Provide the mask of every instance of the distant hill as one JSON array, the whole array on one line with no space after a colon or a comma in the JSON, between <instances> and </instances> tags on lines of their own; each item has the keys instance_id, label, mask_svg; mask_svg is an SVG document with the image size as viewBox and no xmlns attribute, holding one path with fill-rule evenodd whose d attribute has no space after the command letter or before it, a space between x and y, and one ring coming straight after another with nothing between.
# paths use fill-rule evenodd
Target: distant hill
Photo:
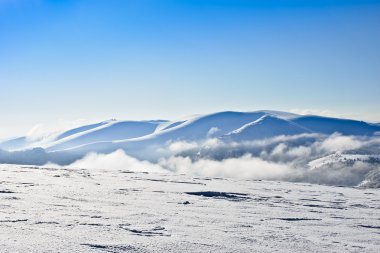
<instances>
[{"instance_id":1,"label":"distant hill","mask_svg":"<svg viewBox=\"0 0 380 253\"><path fill-rule=\"evenodd\" d=\"M262 110L264 111L242 112L227 111L192 117L185 120L173 121L162 120L142 121L122 121L112 120L83 126L59 133L55 137L43 142L34 141L30 140L25 136L1 142L0 149L7 150L20 150L41 147L48 152L60 152L84 154L88 152L110 152L117 149L122 149L131 154L142 157L147 154L158 154L165 145L178 141L197 142L213 138L218 138L224 141L243 142L264 139L282 135L315 134L329 135L335 133L339 133L343 135L364 136L372 136L380 134L380 125L355 120L316 116L309 115L305 116L284 112Z\"/></svg>"}]
</instances>

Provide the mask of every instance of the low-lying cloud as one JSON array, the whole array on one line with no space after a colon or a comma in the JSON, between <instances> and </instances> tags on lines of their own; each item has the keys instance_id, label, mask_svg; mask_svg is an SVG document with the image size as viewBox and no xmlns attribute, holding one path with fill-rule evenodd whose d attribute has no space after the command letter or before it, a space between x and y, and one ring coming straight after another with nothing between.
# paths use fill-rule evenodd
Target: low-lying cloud
<instances>
[{"instance_id":1,"label":"low-lying cloud","mask_svg":"<svg viewBox=\"0 0 380 253\"><path fill-rule=\"evenodd\" d=\"M380 170L380 139L342 136L338 134L328 136L310 135L288 136L281 136L266 140L243 143L232 143L224 142L218 139L210 139L202 143L192 143L180 142L167 144L168 149L173 152L171 156L165 157L155 162L150 162L138 160L130 156L121 150L106 155L102 154L91 154L71 165L75 167L90 168L103 168L158 171L166 171L197 176L217 177L240 178L256 180L281 180L297 182L305 182L332 185L341 185L354 186L358 185L368 178L366 185L378 185L373 180L379 178L369 174Z\"/></svg>"},{"instance_id":2,"label":"low-lying cloud","mask_svg":"<svg viewBox=\"0 0 380 253\"><path fill-rule=\"evenodd\" d=\"M118 150L109 154L101 154L91 153L87 155L83 158L69 165L69 167L84 168L90 169L113 170L124 170L137 171L160 172L164 171L160 165L151 163L147 161L140 161L135 158L128 155L122 150Z\"/></svg>"},{"instance_id":3,"label":"low-lying cloud","mask_svg":"<svg viewBox=\"0 0 380 253\"><path fill-rule=\"evenodd\" d=\"M290 168L284 164L279 164L266 161L259 158L253 157L248 154L241 157L235 158L228 158L220 161L207 159L201 159L193 161L188 157L171 157L168 159L162 159L159 163L162 167L171 171L199 176L218 177L233 177L249 179L279 180L285 177L286 174L290 172Z\"/></svg>"},{"instance_id":4,"label":"low-lying cloud","mask_svg":"<svg viewBox=\"0 0 380 253\"><path fill-rule=\"evenodd\" d=\"M279 136L269 139L246 142L231 142L215 138L206 140L202 142L169 142L156 151L162 154L159 159L147 161L143 158L137 159L120 149L107 154L90 153L84 156L79 154L46 152L42 149L35 149L27 151L12 152L0 151L0 162L5 163L31 164L42 165L50 162L72 167L109 170L122 170L181 173L197 176L240 178L258 180L281 180L297 182L305 182L332 185L338 185L355 186L360 184L369 187L375 187L379 185L380 159L380 137L361 137L345 136L338 134L327 136L316 134L304 134L291 136ZM151 147L148 152L155 152Z\"/></svg>"}]
</instances>

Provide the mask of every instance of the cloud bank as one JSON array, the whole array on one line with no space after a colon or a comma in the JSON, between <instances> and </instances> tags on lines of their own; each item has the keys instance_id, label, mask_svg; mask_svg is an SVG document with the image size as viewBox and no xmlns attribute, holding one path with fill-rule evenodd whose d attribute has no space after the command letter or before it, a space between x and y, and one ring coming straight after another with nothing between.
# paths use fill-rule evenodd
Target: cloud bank
<instances>
[{"instance_id":1,"label":"cloud bank","mask_svg":"<svg viewBox=\"0 0 380 253\"><path fill-rule=\"evenodd\" d=\"M101 154L91 153L84 156L70 153L65 154L54 152L47 152L40 148L24 151L12 152L0 151L0 162L7 163L42 165L49 163L54 163L71 167L93 169L143 171L154 172L183 173L194 176L241 178L252 180L282 180L296 182L304 182L333 185L376 187L380 185L379 181L380 161L380 137L361 137L345 136L338 134L327 136L316 134L303 134L291 136L280 136L263 140L247 142L231 142L220 139L211 139L201 142L186 142L182 141L166 143L158 152L164 154L159 160L144 161L144 159L136 159L121 149L107 154Z\"/></svg>"},{"instance_id":2,"label":"cloud bank","mask_svg":"<svg viewBox=\"0 0 380 253\"><path fill-rule=\"evenodd\" d=\"M161 159L156 162L141 161L130 156L121 150L108 154L91 154L77 161L69 166L92 169L96 168L103 169L111 169L181 173L193 176L239 178L254 180L280 180L296 182L304 182L333 185L355 186L359 185L373 187L380 185L376 180L380 178L376 172L380 170L380 138L364 138L343 136L336 134L326 137L315 135L281 136L266 140L243 143L232 143L224 142L218 139L211 139L201 143L188 143L184 142L168 143L167 148L172 152L170 156Z\"/></svg>"},{"instance_id":3,"label":"cloud bank","mask_svg":"<svg viewBox=\"0 0 380 253\"><path fill-rule=\"evenodd\" d=\"M151 163L147 161L140 161L135 158L128 155L122 150L118 150L114 152L109 154L101 154L91 153L87 155L83 158L71 164L66 167L85 168L89 169L112 170L122 170L137 171L160 172L164 172L164 169L160 165Z\"/></svg>"}]
</instances>

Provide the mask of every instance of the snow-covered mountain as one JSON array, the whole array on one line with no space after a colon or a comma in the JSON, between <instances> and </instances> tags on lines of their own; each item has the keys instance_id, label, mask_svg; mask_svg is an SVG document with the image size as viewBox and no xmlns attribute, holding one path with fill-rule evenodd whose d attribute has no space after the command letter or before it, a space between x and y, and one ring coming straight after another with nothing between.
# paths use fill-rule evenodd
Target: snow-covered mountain
<instances>
[{"instance_id":1,"label":"snow-covered mountain","mask_svg":"<svg viewBox=\"0 0 380 253\"><path fill-rule=\"evenodd\" d=\"M379 126L375 124L371 124L363 121L361 121L346 119L331 118L318 116L304 116L293 119L293 122L311 130L312 131L317 133L328 134L332 134L338 132L344 135L353 135L372 136L379 130Z\"/></svg>"},{"instance_id":2,"label":"snow-covered mountain","mask_svg":"<svg viewBox=\"0 0 380 253\"><path fill-rule=\"evenodd\" d=\"M39 138L31 138L27 136L21 136L23 137L12 138L8 140L1 142L0 143L0 147L1 149L10 150L18 150L40 145L42 146L44 141ZM76 128L70 129L66 131L50 134L51 136L50 137L48 141L51 142L56 142L67 137L83 132L92 130L93 129L109 124L112 120L93 124L81 126Z\"/></svg>"},{"instance_id":3,"label":"snow-covered mountain","mask_svg":"<svg viewBox=\"0 0 380 253\"><path fill-rule=\"evenodd\" d=\"M113 141L136 138L148 135L153 133L160 124L165 123L165 121L112 121L87 130L81 129L83 130L77 129L77 131L68 131L63 134L64 138L61 137L53 142L46 145L46 150L51 151L62 150L86 144L93 143L108 141Z\"/></svg>"},{"instance_id":4,"label":"snow-covered mountain","mask_svg":"<svg viewBox=\"0 0 380 253\"><path fill-rule=\"evenodd\" d=\"M173 121L160 120L144 121L120 121L112 120L83 126L56 134L54 138L42 141L32 141L25 136L6 141L0 143L0 149L7 150L18 150L41 147L50 152L55 151L85 152L92 151L111 151L120 148L131 152L152 147L156 148L171 142L182 141L192 142L213 138L220 138L226 141L234 141L239 142L257 140L283 135L293 135L307 133L329 134L338 133L343 135L366 136L374 136L380 132L380 125L372 124L361 121L315 116L303 116L285 112L271 111L237 112L228 111L192 117L185 120Z\"/></svg>"},{"instance_id":5,"label":"snow-covered mountain","mask_svg":"<svg viewBox=\"0 0 380 253\"><path fill-rule=\"evenodd\" d=\"M334 185L357 185L365 180L368 186L377 186L380 173L379 163L380 147L380 126L362 121L315 116L311 115L304 116L283 112L269 111L239 112L228 111L210 114L194 116L175 121L160 120L142 121L123 121L111 120L83 126L48 135L48 138L34 139L26 136L6 141L0 143L0 163L44 165L50 162L61 165L69 165L81 159L94 159L98 156L110 156L112 163L133 159L148 161L160 167L162 162L165 169L173 170L190 169L202 171L212 171L225 170L230 173L230 168L239 168L244 175L251 175L251 170L258 167L264 171L266 167L277 172L282 170L286 175L286 180L298 181ZM234 164L226 166L223 161L228 160ZM134 158L124 158L119 152ZM174 160L178 158L186 160Z\"/></svg>"},{"instance_id":6,"label":"snow-covered mountain","mask_svg":"<svg viewBox=\"0 0 380 253\"><path fill-rule=\"evenodd\" d=\"M91 143L106 141L113 141L134 138L147 135L154 132L159 125L167 122L163 120L147 121L122 121L110 120L94 124L87 125L61 132L57 133L53 136L48 136L51 138L34 140L25 136L12 139L0 143L0 148L7 150L19 150L28 148L41 147L47 150L61 150Z\"/></svg>"},{"instance_id":7,"label":"snow-covered mountain","mask_svg":"<svg viewBox=\"0 0 380 253\"><path fill-rule=\"evenodd\" d=\"M5 140L0 143L0 149L11 150L15 150L25 148L30 144L27 138L23 136L24 137L11 138L13 139Z\"/></svg>"},{"instance_id":8,"label":"snow-covered mountain","mask_svg":"<svg viewBox=\"0 0 380 253\"><path fill-rule=\"evenodd\" d=\"M306 133L312 133L312 131L300 125L289 120L283 119L273 116L266 114L257 120L244 125L238 129L235 130L221 137L227 140L240 141L254 140L259 139L269 138L280 135L294 135Z\"/></svg>"}]
</instances>

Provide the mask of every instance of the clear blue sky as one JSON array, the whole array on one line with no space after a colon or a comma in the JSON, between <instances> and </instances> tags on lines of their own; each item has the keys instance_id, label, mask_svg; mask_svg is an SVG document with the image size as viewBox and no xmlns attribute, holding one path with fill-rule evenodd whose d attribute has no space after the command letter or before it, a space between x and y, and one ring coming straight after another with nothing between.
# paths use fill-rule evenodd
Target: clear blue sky
<instances>
[{"instance_id":1,"label":"clear blue sky","mask_svg":"<svg viewBox=\"0 0 380 253\"><path fill-rule=\"evenodd\" d=\"M243 110L272 109L289 111L295 109L326 110L343 115L380 122L380 1L360 0L178 0L71 0L62 1L26 0L0 0L0 137L21 134L37 123L44 123L61 119L67 120L84 119L95 121L114 117L121 119L174 118L185 115L225 110Z\"/></svg>"}]
</instances>

